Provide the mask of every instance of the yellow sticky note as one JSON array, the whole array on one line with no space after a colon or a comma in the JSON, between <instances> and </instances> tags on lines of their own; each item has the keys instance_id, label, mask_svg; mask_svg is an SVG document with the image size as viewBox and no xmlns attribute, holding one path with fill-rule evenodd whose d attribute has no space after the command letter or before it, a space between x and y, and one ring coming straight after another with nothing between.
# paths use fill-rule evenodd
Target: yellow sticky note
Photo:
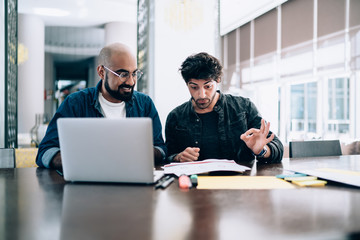
<instances>
[{"instance_id":1,"label":"yellow sticky note","mask_svg":"<svg viewBox=\"0 0 360 240\"><path fill-rule=\"evenodd\" d=\"M311 180L309 181L292 181L292 183L302 187L306 186L307 187L315 187L324 186L327 182L328 181L320 180Z\"/></svg>"},{"instance_id":2,"label":"yellow sticky note","mask_svg":"<svg viewBox=\"0 0 360 240\"><path fill-rule=\"evenodd\" d=\"M292 184L286 181L279 179L274 176L198 176L198 184L197 189L287 189L296 188Z\"/></svg>"}]
</instances>

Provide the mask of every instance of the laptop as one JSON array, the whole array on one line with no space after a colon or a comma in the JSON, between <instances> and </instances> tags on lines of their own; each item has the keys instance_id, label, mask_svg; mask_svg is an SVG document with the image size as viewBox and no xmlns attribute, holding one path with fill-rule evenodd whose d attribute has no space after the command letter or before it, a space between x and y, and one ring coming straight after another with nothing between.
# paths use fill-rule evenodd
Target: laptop
<instances>
[{"instance_id":1,"label":"laptop","mask_svg":"<svg viewBox=\"0 0 360 240\"><path fill-rule=\"evenodd\" d=\"M163 171L154 171L153 139L152 130L152 122L151 118L127 118L119 119L97 118L59 118L57 122L63 169L63 176L66 181L93 182L141 183L142 184L151 184L157 182L163 175Z\"/></svg>"}]
</instances>

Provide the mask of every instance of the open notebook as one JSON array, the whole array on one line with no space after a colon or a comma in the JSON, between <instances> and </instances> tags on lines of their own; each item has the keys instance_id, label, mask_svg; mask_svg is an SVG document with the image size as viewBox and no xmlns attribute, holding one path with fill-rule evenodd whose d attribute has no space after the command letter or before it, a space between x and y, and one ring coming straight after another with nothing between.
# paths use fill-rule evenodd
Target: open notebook
<instances>
[{"instance_id":1,"label":"open notebook","mask_svg":"<svg viewBox=\"0 0 360 240\"><path fill-rule=\"evenodd\" d=\"M152 120L149 118L128 118L118 119L96 118L59 118L57 122L62 160L64 179L68 181L97 182L143 183L148 184L154 183L163 176L163 172L154 171L153 138L152 131Z\"/></svg>"}]
</instances>

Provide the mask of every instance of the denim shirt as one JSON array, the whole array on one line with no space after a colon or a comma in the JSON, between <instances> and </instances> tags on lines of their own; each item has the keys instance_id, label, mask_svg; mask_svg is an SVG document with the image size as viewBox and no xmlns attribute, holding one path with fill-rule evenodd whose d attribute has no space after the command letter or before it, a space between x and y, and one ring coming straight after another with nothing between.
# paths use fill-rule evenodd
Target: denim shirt
<instances>
[{"instance_id":1,"label":"denim shirt","mask_svg":"<svg viewBox=\"0 0 360 240\"><path fill-rule=\"evenodd\" d=\"M234 160L239 163L248 163L254 161L254 156L252 152L240 138L239 136L251 128L255 128L259 129L261 125L261 117L255 105L247 98L225 94L218 91L220 95L219 99L215 105L213 110L218 114L218 134L221 154L221 158ZM166 144L168 151L168 161L173 161L174 157L188 147L200 147L201 135L201 121L195 111L191 99L171 111L167 118L165 130ZM283 145L276 136L271 142L267 144L271 151L271 155L269 158L257 159L260 161L273 163L282 161L283 151Z\"/></svg>"},{"instance_id":2,"label":"denim shirt","mask_svg":"<svg viewBox=\"0 0 360 240\"><path fill-rule=\"evenodd\" d=\"M104 117L101 108L100 103L98 99L100 90L102 85L102 80L100 80L96 87L89 88L70 94L64 101L57 110L54 116L50 122L45 135L39 146L36 162L38 166L49 168L50 162L56 153L60 151L57 127L57 119L63 117ZM162 134L162 128L159 116L154 104L150 97L140 92L134 91L131 101L125 101L126 117L149 117L152 119L153 131L153 139L154 147L160 150L160 151L165 159L167 151Z\"/></svg>"}]
</instances>

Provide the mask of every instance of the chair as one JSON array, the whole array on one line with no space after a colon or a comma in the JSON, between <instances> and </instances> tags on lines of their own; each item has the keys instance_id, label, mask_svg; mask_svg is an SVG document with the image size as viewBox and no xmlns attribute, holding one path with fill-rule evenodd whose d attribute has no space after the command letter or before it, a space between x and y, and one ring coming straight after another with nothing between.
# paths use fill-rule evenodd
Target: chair
<instances>
[{"instance_id":1,"label":"chair","mask_svg":"<svg viewBox=\"0 0 360 240\"><path fill-rule=\"evenodd\" d=\"M13 148L0 148L0 168L15 168L15 149Z\"/></svg>"},{"instance_id":2,"label":"chair","mask_svg":"<svg viewBox=\"0 0 360 240\"><path fill-rule=\"evenodd\" d=\"M341 144L341 148L343 156L344 155L356 155L360 154L360 140L355 140L349 143L345 143Z\"/></svg>"},{"instance_id":3,"label":"chair","mask_svg":"<svg viewBox=\"0 0 360 240\"><path fill-rule=\"evenodd\" d=\"M36 163L35 161L38 150L38 148L16 148L15 151L16 168L22 168L33 167L37 167Z\"/></svg>"},{"instance_id":4,"label":"chair","mask_svg":"<svg viewBox=\"0 0 360 240\"><path fill-rule=\"evenodd\" d=\"M298 141L290 142L289 145L289 157L292 158L304 158L308 157L329 156L338 156L342 155L340 141L338 140L317 140L315 141Z\"/></svg>"}]
</instances>

